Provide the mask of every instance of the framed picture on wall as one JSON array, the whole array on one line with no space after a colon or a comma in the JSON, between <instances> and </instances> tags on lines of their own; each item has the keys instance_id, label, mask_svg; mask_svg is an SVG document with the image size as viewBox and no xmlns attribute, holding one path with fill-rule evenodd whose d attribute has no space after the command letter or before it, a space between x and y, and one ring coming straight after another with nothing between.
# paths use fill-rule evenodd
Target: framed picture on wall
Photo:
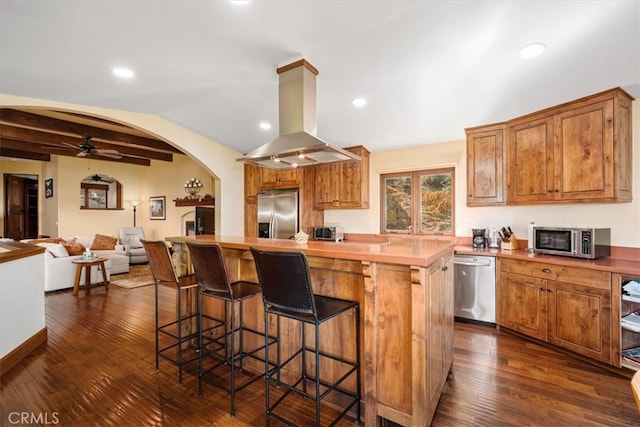
<instances>
[{"instance_id":1,"label":"framed picture on wall","mask_svg":"<svg viewBox=\"0 0 640 427\"><path fill-rule=\"evenodd\" d=\"M45 190L44 188L45 197L48 198L53 197L53 179L46 179L45 182Z\"/></svg>"},{"instance_id":2,"label":"framed picture on wall","mask_svg":"<svg viewBox=\"0 0 640 427\"><path fill-rule=\"evenodd\" d=\"M150 220L166 220L166 201L165 196L158 196L149 198L150 214Z\"/></svg>"}]
</instances>

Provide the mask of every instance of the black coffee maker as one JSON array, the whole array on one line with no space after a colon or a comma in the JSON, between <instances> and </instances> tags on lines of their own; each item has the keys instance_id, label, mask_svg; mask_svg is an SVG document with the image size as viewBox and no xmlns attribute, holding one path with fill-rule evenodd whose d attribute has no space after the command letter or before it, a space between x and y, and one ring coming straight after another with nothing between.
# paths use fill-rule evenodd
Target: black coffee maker
<instances>
[{"instance_id":1,"label":"black coffee maker","mask_svg":"<svg viewBox=\"0 0 640 427\"><path fill-rule=\"evenodd\" d=\"M483 228L484 229L472 229L473 237L472 244L473 248L486 248L487 246L487 230Z\"/></svg>"}]
</instances>

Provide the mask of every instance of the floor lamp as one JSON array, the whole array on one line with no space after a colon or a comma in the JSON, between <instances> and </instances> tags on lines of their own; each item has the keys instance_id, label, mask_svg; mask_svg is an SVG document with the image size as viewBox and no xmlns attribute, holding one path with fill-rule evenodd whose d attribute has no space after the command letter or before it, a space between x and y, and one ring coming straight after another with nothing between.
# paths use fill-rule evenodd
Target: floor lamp
<instances>
[{"instance_id":1,"label":"floor lamp","mask_svg":"<svg viewBox=\"0 0 640 427\"><path fill-rule=\"evenodd\" d=\"M129 202L133 207L133 225L135 228L136 224L136 214L137 206L142 202L139 200L129 200Z\"/></svg>"}]
</instances>

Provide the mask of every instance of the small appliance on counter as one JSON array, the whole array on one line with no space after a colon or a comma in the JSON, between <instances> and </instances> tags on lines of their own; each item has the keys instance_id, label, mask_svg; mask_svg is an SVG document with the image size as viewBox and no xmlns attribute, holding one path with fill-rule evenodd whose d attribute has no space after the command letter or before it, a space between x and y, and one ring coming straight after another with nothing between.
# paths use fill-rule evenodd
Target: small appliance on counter
<instances>
[{"instance_id":1,"label":"small appliance on counter","mask_svg":"<svg viewBox=\"0 0 640 427\"><path fill-rule=\"evenodd\" d=\"M489 229L489 238L488 236L489 244L489 248L493 248L498 249L500 248L500 240L498 231L496 228L493 228Z\"/></svg>"},{"instance_id":2,"label":"small appliance on counter","mask_svg":"<svg viewBox=\"0 0 640 427\"><path fill-rule=\"evenodd\" d=\"M578 258L593 259L607 257L611 255L610 238L611 228L594 228L560 227L533 226L533 248L536 253L576 257Z\"/></svg>"},{"instance_id":3,"label":"small appliance on counter","mask_svg":"<svg viewBox=\"0 0 640 427\"><path fill-rule=\"evenodd\" d=\"M487 229L483 228L481 229L472 229L473 236L472 243L473 248L486 248L487 246Z\"/></svg>"},{"instance_id":4,"label":"small appliance on counter","mask_svg":"<svg viewBox=\"0 0 640 427\"><path fill-rule=\"evenodd\" d=\"M324 226L320 227L313 227L314 236L314 240L323 241L329 241L340 242L344 240L344 234L343 227L337 226Z\"/></svg>"}]
</instances>

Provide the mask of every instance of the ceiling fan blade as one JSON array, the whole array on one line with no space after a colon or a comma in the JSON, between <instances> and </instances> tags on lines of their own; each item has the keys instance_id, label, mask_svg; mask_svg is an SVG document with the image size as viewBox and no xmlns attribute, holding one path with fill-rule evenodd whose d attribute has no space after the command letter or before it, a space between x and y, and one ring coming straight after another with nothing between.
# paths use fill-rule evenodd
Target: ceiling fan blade
<instances>
[{"instance_id":1,"label":"ceiling fan blade","mask_svg":"<svg viewBox=\"0 0 640 427\"><path fill-rule=\"evenodd\" d=\"M111 154L120 155L120 154L117 150L109 149L96 149L95 151L100 154Z\"/></svg>"},{"instance_id":2,"label":"ceiling fan blade","mask_svg":"<svg viewBox=\"0 0 640 427\"><path fill-rule=\"evenodd\" d=\"M105 153L106 152L96 150L95 155L105 157L116 159L120 159L123 157L119 154Z\"/></svg>"}]
</instances>

